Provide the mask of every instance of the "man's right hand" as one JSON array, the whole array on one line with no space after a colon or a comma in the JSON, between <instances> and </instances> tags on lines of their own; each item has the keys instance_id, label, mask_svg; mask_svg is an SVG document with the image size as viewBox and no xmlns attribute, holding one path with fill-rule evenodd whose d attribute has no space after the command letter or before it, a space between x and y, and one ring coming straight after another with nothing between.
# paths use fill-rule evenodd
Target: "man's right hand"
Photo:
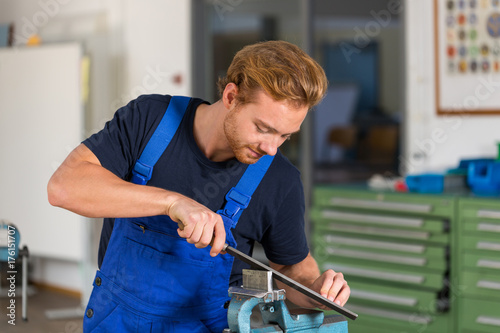
<instances>
[{"instance_id":1,"label":"man's right hand","mask_svg":"<svg viewBox=\"0 0 500 333\"><path fill-rule=\"evenodd\" d=\"M179 194L167 207L167 215L180 226L177 231L180 237L186 238L187 242L193 244L198 248L203 248L212 245L210 255L214 257L221 252L224 246L226 235L223 221L221 216L213 212L206 207L195 201Z\"/></svg>"}]
</instances>

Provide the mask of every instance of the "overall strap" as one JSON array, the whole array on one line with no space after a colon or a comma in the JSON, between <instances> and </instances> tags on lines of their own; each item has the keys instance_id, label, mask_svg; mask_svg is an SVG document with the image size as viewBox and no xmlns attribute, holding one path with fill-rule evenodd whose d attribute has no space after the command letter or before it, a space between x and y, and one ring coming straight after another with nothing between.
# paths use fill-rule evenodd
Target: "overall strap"
<instances>
[{"instance_id":1,"label":"overall strap","mask_svg":"<svg viewBox=\"0 0 500 333\"><path fill-rule=\"evenodd\" d=\"M140 157L136 162L133 169L131 182L141 185L145 185L151 178L154 166L169 144L176 132L179 126L188 105L191 99L189 97L179 96L172 96L169 103L166 111L158 126L146 146Z\"/></svg>"},{"instance_id":2,"label":"overall strap","mask_svg":"<svg viewBox=\"0 0 500 333\"><path fill-rule=\"evenodd\" d=\"M264 155L254 164L249 165L237 184L236 186L230 189L226 196L227 201L223 209L219 210L218 213L227 217L232 220L232 228L235 227L244 209L248 207L251 197L266 173L274 158L274 156Z\"/></svg>"},{"instance_id":3,"label":"overall strap","mask_svg":"<svg viewBox=\"0 0 500 333\"><path fill-rule=\"evenodd\" d=\"M166 111L159 124L133 168L131 182L141 185L145 185L151 178L154 166L169 144L176 132L179 126L191 98L180 96L173 96L170 101ZM226 196L226 205L218 213L232 220L232 227L235 227L244 209L248 207L251 197L263 178L275 156L264 155L254 164L249 165L236 186L230 189Z\"/></svg>"}]
</instances>

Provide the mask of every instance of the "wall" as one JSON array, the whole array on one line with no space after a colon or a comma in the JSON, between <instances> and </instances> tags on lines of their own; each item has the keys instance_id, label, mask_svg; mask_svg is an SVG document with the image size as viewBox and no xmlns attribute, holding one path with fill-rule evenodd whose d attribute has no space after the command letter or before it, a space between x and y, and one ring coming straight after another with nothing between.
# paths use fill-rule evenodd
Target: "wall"
<instances>
[{"instance_id":1,"label":"wall","mask_svg":"<svg viewBox=\"0 0 500 333\"><path fill-rule=\"evenodd\" d=\"M160 0L150 0L146 2L138 0L128 0L124 6L124 19L123 28L125 63L124 68L126 72L123 90L119 97L118 102L115 106L120 106L141 94L155 93L176 95L180 94L191 95L191 9L190 1Z\"/></svg>"},{"instance_id":2,"label":"wall","mask_svg":"<svg viewBox=\"0 0 500 333\"><path fill-rule=\"evenodd\" d=\"M15 23L15 47L23 47L30 35L35 33L41 36L43 43L52 43L68 41L77 41L82 43L85 51L91 58L90 78L90 97L86 112L86 137L102 128L105 122L111 118L116 109L141 94L148 93L177 94L190 94L191 30L191 1L163 0L142 1L138 0L28 0L20 1L0 0L0 23ZM78 291L82 289L82 279L80 263L35 256L32 262L33 266L32 277L36 281ZM92 261L95 269L98 238L100 231L100 221L93 220L90 232L93 236L93 248Z\"/></svg>"},{"instance_id":3,"label":"wall","mask_svg":"<svg viewBox=\"0 0 500 333\"><path fill-rule=\"evenodd\" d=\"M434 12L433 0L406 0L405 5L405 23L406 81L405 102L406 106L405 119L405 133L404 152L400 159L403 164L403 170L412 173L435 171L443 171L457 166L460 159L479 157L495 157L497 153L496 143L500 141L500 116L469 116L465 115L451 116L440 116L436 115L434 64L434 26L433 22ZM470 95L474 95L474 91L470 91Z\"/></svg>"}]
</instances>

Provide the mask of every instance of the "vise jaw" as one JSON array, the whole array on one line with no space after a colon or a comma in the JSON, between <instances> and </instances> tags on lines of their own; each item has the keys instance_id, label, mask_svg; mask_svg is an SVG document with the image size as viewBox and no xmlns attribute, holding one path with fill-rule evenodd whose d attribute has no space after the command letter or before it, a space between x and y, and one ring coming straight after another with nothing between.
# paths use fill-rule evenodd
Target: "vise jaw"
<instances>
[{"instance_id":1,"label":"vise jaw","mask_svg":"<svg viewBox=\"0 0 500 333\"><path fill-rule=\"evenodd\" d=\"M243 269L243 287L230 287L228 292L231 299L228 310L228 320L229 328L223 331L226 333L232 333L236 332L243 333L288 332L314 332L347 333L347 321L342 315L334 315L325 317L323 311L318 311L302 309L301 314L291 314L285 302L286 294L284 289L273 289L272 272L266 271L249 270ZM254 308L258 307L257 316L260 310L260 322L255 319L255 315Z\"/></svg>"}]
</instances>

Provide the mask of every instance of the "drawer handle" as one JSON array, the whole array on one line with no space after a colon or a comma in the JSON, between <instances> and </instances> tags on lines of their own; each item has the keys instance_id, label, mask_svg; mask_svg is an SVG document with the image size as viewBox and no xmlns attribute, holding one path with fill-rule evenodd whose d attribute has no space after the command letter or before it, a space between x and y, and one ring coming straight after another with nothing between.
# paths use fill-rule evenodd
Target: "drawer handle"
<instances>
[{"instance_id":1,"label":"drawer handle","mask_svg":"<svg viewBox=\"0 0 500 333\"><path fill-rule=\"evenodd\" d=\"M367 277L375 277L382 280L394 281L411 283L418 284L422 284L425 280L425 276L415 275L411 275L394 273L384 272L367 269L352 267L350 266L340 265L324 264L325 271L327 269L333 269L341 272L345 274L351 274L356 276Z\"/></svg>"},{"instance_id":2,"label":"drawer handle","mask_svg":"<svg viewBox=\"0 0 500 333\"><path fill-rule=\"evenodd\" d=\"M496 326L500 326L500 318L489 317L485 316L480 316L476 319L476 323L490 325Z\"/></svg>"},{"instance_id":3,"label":"drawer handle","mask_svg":"<svg viewBox=\"0 0 500 333\"><path fill-rule=\"evenodd\" d=\"M489 281L485 280L479 280L476 285L478 288L482 288L496 290L500 290L500 282Z\"/></svg>"},{"instance_id":4,"label":"drawer handle","mask_svg":"<svg viewBox=\"0 0 500 333\"><path fill-rule=\"evenodd\" d=\"M427 240L429 239L431 235L430 232L422 231L416 231L402 230L392 229L373 227L364 227L360 226L339 224L335 223L332 223L328 226L330 230L337 231L352 232L372 235L393 236L391 237L407 238Z\"/></svg>"},{"instance_id":5,"label":"drawer handle","mask_svg":"<svg viewBox=\"0 0 500 333\"><path fill-rule=\"evenodd\" d=\"M385 310L363 306L355 305L350 305L349 309L353 311L366 314L384 318L401 321L406 323L411 322L409 323L414 323L426 325L430 324L432 321L432 316L426 316L411 314L404 313L399 311Z\"/></svg>"},{"instance_id":6,"label":"drawer handle","mask_svg":"<svg viewBox=\"0 0 500 333\"><path fill-rule=\"evenodd\" d=\"M480 231L487 231L496 232L500 232L500 225L491 224L487 223L479 223L477 227L477 230Z\"/></svg>"},{"instance_id":7,"label":"drawer handle","mask_svg":"<svg viewBox=\"0 0 500 333\"><path fill-rule=\"evenodd\" d=\"M386 255L369 252L352 250L341 249L328 247L326 249L327 253L339 256L369 260L373 260L383 262L402 264L410 265L415 266L425 266L428 261L424 258L416 258L400 256L392 255Z\"/></svg>"},{"instance_id":8,"label":"drawer handle","mask_svg":"<svg viewBox=\"0 0 500 333\"><path fill-rule=\"evenodd\" d=\"M477 213L477 217L490 218L496 219L500 219L500 211L486 210L479 210Z\"/></svg>"},{"instance_id":9,"label":"drawer handle","mask_svg":"<svg viewBox=\"0 0 500 333\"><path fill-rule=\"evenodd\" d=\"M390 202L367 200L350 199L342 198L337 198L333 197L330 202L334 205L338 205L348 207L360 208L377 209L384 209L400 211L408 212L425 213L429 213L432 209L432 205L425 205L411 204Z\"/></svg>"},{"instance_id":10,"label":"drawer handle","mask_svg":"<svg viewBox=\"0 0 500 333\"><path fill-rule=\"evenodd\" d=\"M426 247L422 245L409 245L397 243L377 241L364 240L353 238L333 236L327 235L325 238L325 242L333 244L339 244L369 248L375 248L379 249L399 251L413 253L422 253L426 251Z\"/></svg>"},{"instance_id":11,"label":"drawer handle","mask_svg":"<svg viewBox=\"0 0 500 333\"><path fill-rule=\"evenodd\" d=\"M487 268L500 269L500 261L496 261L483 259L481 259L477 261L477 265L475 266L480 267Z\"/></svg>"},{"instance_id":12,"label":"drawer handle","mask_svg":"<svg viewBox=\"0 0 500 333\"><path fill-rule=\"evenodd\" d=\"M378 216L363 214L345 213L332 210L322 210L322 217L326 218L335 219L341 219L351 221L361 221L364 223L373 223L391 225L402 226L406 226L418 228L423 226L423 219L403 218L398 218L386 216Z\"/></svg>"},{"instance_id":13,"label":"drawer handle","mask_svg":"<svg viewBox=\"0 0 500 333\"><path fill-rule=\"evenodd\" d=\"M351 297L360 298L366 300L378 301L380 302L398 305L413 306L417 305L418 301L416 298L402 297L373 292L363 291L364 290L351 289Z\"/></svg>"},{"instance_id":14,"label":"drawer handle","mask_svg":"<svg viewBox=\"0 0 500 333\"><path fill-rule=\"evenodd\" d=\"M477 249L488 250L500 251L500 243L484 242L478 242L476 247Z\"/></svg>"}]
</instances>

